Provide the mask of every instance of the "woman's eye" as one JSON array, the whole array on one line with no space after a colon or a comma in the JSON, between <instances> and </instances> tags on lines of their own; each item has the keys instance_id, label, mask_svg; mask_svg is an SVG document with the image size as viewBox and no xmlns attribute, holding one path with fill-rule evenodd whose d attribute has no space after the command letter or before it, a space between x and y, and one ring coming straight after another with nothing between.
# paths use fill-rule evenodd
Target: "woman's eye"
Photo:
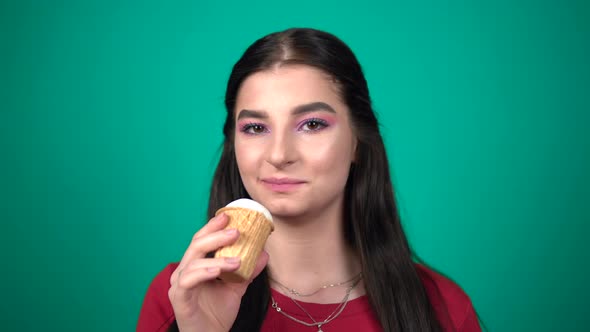
<instances>
[{"instance_id":1,"label":"woman's eye","mask_svg":"<svg viewBox=\"0 0 590 332\"><path fill-rule=\"evenodd\" d=\"M266 128L262 125L253 123L245 125L242 129L242 132L249 134L261 134L265 132L266 130Z\"/></svg>"},{"instance_id":2,"label":"woman's eye","mask_svg":"<svg viewBox=\"0 0 590 332\"><path fill-rule=\"evenodd\" d=\"M264 128L262 126L258 125L254 125L249 129L254 133L260 133L264 132Z\"/></svg>"},{"instance_id":3,"label":"woman's eye","mask_svg":"<svg viewBox=\"0 0 590 332\"><path fill-rule=\"evenodd\" d=\"M301 126L301 130L306 131L315 131L323 129L325 127L327 127L327 123L325 121L318 119L311 119L307 121Z\"/></svg>"}]
</instances>

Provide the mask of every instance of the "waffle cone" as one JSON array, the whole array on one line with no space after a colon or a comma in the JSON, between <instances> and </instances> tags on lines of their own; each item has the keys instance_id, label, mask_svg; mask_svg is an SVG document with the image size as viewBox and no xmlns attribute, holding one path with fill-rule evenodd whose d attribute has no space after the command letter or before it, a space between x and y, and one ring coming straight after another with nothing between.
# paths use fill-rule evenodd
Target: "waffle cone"
<instances>
[{"instance_id":1,"label":"waffle cone","mask_svg":"<svg viewBox=\"0 0 590 332\"><path fill-rule=\"evenodd\" d=\"M218 210L216 214L224 213L228 216L229 222L226 228L234 228L238 230L240 234L235 244L218 249L213 257L241 257L241 263L238 270L231 272L221 272L220 279L229 282L242 282L250 279L254 270L257 260L264 247L267 239L274 228L273 223L264 216L264 214L254 210L236 207L225 207Z\"/></svg>"}]
</instances>

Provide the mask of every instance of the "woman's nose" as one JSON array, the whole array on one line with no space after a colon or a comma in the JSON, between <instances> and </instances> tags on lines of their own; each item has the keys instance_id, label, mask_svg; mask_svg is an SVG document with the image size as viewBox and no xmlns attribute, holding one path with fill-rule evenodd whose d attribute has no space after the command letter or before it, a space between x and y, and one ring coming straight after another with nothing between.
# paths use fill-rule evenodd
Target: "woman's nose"
<instances>
[{"instance_id":1,"label":"woman's nose","mask_svg":"<svg viewBox=\"0 0 590 332\"><path fill-rule=\"evenodd\" d=\"M271 141L268 147L267 158L267 162L276 168L281 169L295 162L297 158L297 154L295 146L294 137L288 133L278 133L271 135Z\"/></svg>"}]
</instances>

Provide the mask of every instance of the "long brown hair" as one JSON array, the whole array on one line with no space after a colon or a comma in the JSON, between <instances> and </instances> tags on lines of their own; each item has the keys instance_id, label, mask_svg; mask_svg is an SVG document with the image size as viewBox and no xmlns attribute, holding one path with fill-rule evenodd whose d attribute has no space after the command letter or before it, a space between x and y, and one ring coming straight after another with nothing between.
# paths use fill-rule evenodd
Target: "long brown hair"
<instances>
[{"instance_id":1,"label":"long brown hair","mask_svg":"<svg viewBox=\"0 0 590 332\"><path fill-rule=\"evenodd\" d=\"M390 175L388 160L376 117L373 111L367 83L359 63L350 48L334 35L314 29L294 28L268 35L258 40L248 48L233 68L227 86L225 101L227 113L223 130L224 140L221 156L213 179L208 210L209 217L232 200L249 196L240 178L234 149L235 113L236 96L243 81L251 74L268 69L276 65L302 64L320 69L332 78L349 110L351 122L357 138L357 154L350 171L345 191L344 218L346 239L350 247L357 251L361 261L367 297L385 332L402 331L441 331L440 326L412 258L412 252L401 224ZM232 332L259 331L266 314L270 299L270 289L266 268L249 286L243 298L237 318L231 329Z\"/></svg>"}]
</instances>

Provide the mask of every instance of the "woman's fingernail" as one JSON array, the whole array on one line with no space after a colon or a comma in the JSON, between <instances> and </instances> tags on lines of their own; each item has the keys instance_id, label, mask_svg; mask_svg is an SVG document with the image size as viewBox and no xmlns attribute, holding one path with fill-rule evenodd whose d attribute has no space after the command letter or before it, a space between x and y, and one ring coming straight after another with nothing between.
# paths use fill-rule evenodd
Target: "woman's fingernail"
<instances>
[{"instance_id":1,"label":"woman's fingernail","mask_svg":"<svg viewBox=\"0 0 590 332\"><path fill-rule=\"evenodd\" d=\"M232 264L236 264L240 262L240 258L238 257L226 257L225 260L226 263Z\"/></svg>"}]
</instances>

